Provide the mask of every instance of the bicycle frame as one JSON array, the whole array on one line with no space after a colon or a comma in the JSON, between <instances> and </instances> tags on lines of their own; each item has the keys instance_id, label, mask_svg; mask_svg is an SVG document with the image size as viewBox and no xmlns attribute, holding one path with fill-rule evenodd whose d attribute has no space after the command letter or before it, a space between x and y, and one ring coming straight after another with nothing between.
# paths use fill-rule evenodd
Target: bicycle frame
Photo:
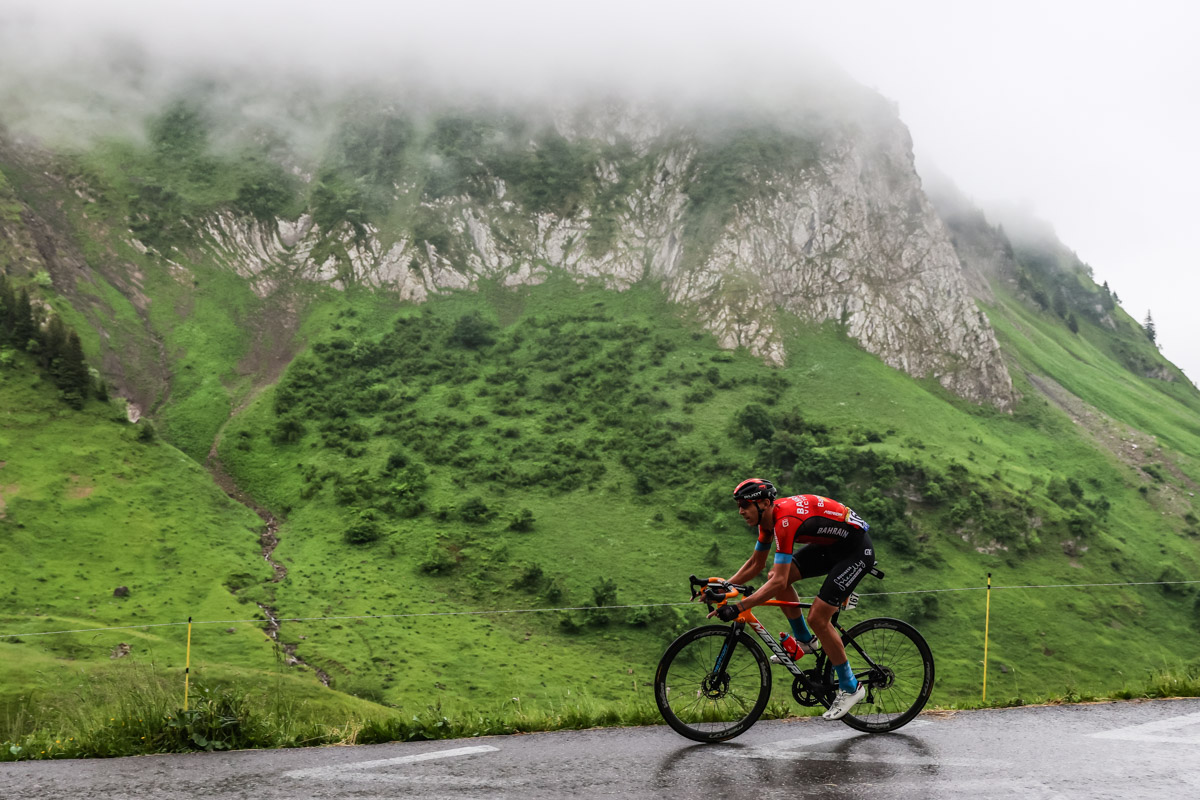
<instances>
[{"instance_id":1,"label":"bicycle frame","mask_svg":"<svg viewBox=\"0 0 1200 800\"><path fill-rule=\"evenodd\" d=\"M748 625L772 653L778 658L779 663L795 676L800 676L803 671L799 667L790 657L775 638L748 609L740 615L731 625L728 642L715 666L718 672L723 671L728 662L728 656L732 651L732 645L736 640L737 634ZM812 604L771 600L763 605L792 606L802 608L810 608ZM834 619L834 624L840 632L844 633Z\"/></svg>"},{"instance_id":2,"label":"bicycle frame","mask_svg":"<svg viewBox=\"0 0 1200 800\"><path fill-rule=\"evenodd\" d=\"M808 683L807 677L804 672L790 657L775 638L754 615L751 610L744 610L731 625L729 635L714 667L714 674L721 674L727 666L740 631L749 626L766 646L777 658L779 663L793 675ZM857 641L851 640L850 644L869 667L855 675L856 679L865 681L878 666L874 660L864 651ZM777 600L771 599L761 605L768 606L794 607L807 610L812 607L811 603ZM839 609L832 615L831 622L836 631L844 637L847 631L838 624ZM720 605L724 605L740 595L738 590L726 596ZM817 655L816 665L820 666L827 657L823 652Z\"/></svg>"}]
</instances>

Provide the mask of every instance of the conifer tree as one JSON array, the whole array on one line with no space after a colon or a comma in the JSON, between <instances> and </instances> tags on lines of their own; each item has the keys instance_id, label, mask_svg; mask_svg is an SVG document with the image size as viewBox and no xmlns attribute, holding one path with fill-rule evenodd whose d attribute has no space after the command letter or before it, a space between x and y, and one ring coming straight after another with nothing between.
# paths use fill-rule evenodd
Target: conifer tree
<instances>
[{"instance_id":1,"label":"conifer tree","mask_svg":"<svg viewBox=\"0 0 1200 800\"><path fill-rule=\"evenodd\" d=\"M67 337L65 346L59 359L57 374L55 376L56 382L63 391L66 402L74 408L81 408L89 393L91 378L84 356L80 339L75 331L71 330Z\"/></svg>"},{"instance_id":2,"label":"conifer tree","mask_svg":"<svg viewBox=\"0 0 1200 800\"><path fill-rule=\"evenodd\" d=\"M4 274L0 274L0 344L10 343L12 339L12 332L15 315L16 297L11 285Z\"/></svg>"},{"instance_id":3,"label":"conifer tree","mask_svg":"<svg viewBox=\"0 0 1200 800\"><path fill-rule=\"evenodd\" d=\"M1054 312L1061 318L1065 319L1068 313L1068 306L1066 297L1063 289L1061 286L1056 289L1054 296L1053 303Z\"/></svg>"},{"instance_id":4,"label":"conifer tree","mask_svg":"<svg viewBox=\"0 0 1200 800\"><path fill-rule=\"evenodd\" d=\"M1101 304L1104 309L1109 311L1113 310L1115 303L1115 296L1112 292L1106 281L1103 284L1101 298Z\"/></svg>"},{"instance_id":5,"label":"conifer tree","mask_svg":"<svg viewBox=\"0 0 1200 800\"><path fill-rule=\"evenodd\" d=\"M1143 326L1143 330L1151 342L1157 344L1156 339L1156 327L1151 315L1151 312L1148 310Z\"/></svg>"},{"instance_id":6,"label":"conifer tree","mask_svg":"<svg viewBox=\"0 0 1200 800\"><path fill-rule=\"evenodd\" d=\"M60 383L57 377L59 367L56 363L61 357L66 346L67 340L67 332L66 327L57 315L53 315L41 337L42 346L38 356L40 365L54 376L56 384Z\"/></svg>"},{"instance_id":7,"label":"conifer tree","mask_svg":"<svg viewBox=\"0 0 1200 800\"><path fill-rule=\"evenodd\" d=\"M15 310L13 316L11 342L20 349L28 349L28 343L37 339L38 330L33 315L32 305L27 291L23 288L16 297Z\"/></svg>"}]
</instances>

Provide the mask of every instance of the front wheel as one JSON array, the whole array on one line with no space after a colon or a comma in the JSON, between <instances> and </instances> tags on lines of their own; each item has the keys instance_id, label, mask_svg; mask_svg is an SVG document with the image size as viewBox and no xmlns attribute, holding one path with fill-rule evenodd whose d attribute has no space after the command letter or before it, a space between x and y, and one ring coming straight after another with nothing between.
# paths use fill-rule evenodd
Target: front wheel
<instances>
[{"instance_id":1,"label":"front wheel","mask_svg":"<svg viewBox=\"0 0 1200 800\"><path fill-rule=\"evenodd\" d=\"M860 682L867 686L867 695L841 720L856 730L868 732L884 732L896 730L913 719L925 705L930 695L934 679L934 663L930 648L918 631L903 621L885 618L865 620L851 629L842 637L852 671ZM831 665L827 665L825 677L827 685L836 686L836 679Z\"/></svg>"},{"instance_id":2,"label":"front wheel","mask_svg":"<svg viewBox=\"0 0 1200 800\"><path fill-rule=\"evenodd\" d=\"M655 700L664 719L674 730L687 738L706 743L725 741L743 733L758 719L768 702L771 690L770 665L761 648L744 630L732 633L730 626L708 625L685 632L669 646L660 661L655 676ZM722 669L718 669L726 645L732 648Z\"/></svg>"}]
</instances>

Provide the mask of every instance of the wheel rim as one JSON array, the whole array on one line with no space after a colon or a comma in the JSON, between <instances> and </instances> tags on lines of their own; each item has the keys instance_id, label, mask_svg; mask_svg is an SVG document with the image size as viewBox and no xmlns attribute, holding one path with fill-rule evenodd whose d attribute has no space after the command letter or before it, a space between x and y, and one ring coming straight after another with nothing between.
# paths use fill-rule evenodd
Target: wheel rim
<instances>
[{"instance_id":1,"label":"wheel rim","mask_svg":"<svg viewBox=\"0 0 1200 800\"><path fill-rule=\"evenodd\" d=\"M866 663L853 647L846 648L852 671L868 686L865 698L854 706L849 715L869 727L887 727L915 714L923 706L926 699L927 671L931 668L919 645L903 631L888 627L876 627L856 633L854 638L876 663L875 669Z\"/></svg>"},{"instance_id":2,"label":"wheel rim","mask_svg":"<svg viewBox=\"0 0 1200 800\"><path fill-rule=\"evenodd\" d=\"M764 690L760 665L743 643L739 642L725 671L718 674L713 671L727 638L723 633L694 639L682 647L675 655L664 674L665 713L669 712L684 726L704 738L720 738L723 734L736 730L756 708Z\"/></svg>"}]
</instances>

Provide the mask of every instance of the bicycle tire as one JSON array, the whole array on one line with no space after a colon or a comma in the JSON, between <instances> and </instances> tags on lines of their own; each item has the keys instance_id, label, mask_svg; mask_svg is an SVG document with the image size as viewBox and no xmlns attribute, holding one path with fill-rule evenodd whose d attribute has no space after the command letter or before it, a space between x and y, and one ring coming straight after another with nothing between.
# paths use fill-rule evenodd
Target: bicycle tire
<instances>
[{"instance_id":1,"label":"bicycle tire","mask_svg":"<svg viewBox=\"0 0 1200 800\"><path fill-rule=\"evenodd\" d=\"M842 638L852 671L868 688L867 695L841 719L852 728L866 732L883 732L894 731L911 721L925 705L932 690L934 678L934 662L930 648L919 632L907 622L889 618L875 618L860 623L849 630ZM825 679L830 686L837 686L831 662L826 664ZM874 669L864 661L851 640L857 643L877 665Z\"/></svg>"},{"instance_id":2,"label":"bicycle tire","mask_svg":"<svg viewBox=\"0 0 1200 800\"><path fill-rule=\"evenodd\" d=\"M687 631L668 646L656 670L654 684L655 701L664 719L677 733L698 742L711 743L725 741L743 733L759 718L766 706L771 692L771 675L769 661L759 646L744 630L739 632L725 671L719 676L712 672L731 631L727 625L707 625Z\"/></svg>"}]
</instances>

